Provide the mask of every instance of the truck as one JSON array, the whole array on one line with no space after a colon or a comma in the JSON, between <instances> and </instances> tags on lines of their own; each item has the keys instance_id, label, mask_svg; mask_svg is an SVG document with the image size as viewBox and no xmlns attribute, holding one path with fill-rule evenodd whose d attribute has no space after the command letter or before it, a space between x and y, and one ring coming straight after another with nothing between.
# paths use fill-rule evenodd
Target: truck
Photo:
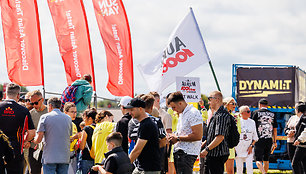
<instances>
[{"instance_id":1,"label":"truck","mask_svg":"<svg viewBox=\"0 0 306 174\"><path fill-rule=\"evenodd\" d=\"M250 107L251 111L258 110L258 101L262 98L266 98L269 102L269 110L275 113L278 125L277 130L277 147L274 152L270 157L270 162L269 169L287 170L291 170L292 168L287 152L286 143L287 138L284 132L284 129L288 120L294 113L294 104L300 101L306 102L306 72L295 65L266 65L244 64L232 64L232 96L237 102L238 106L247 105ZM255 161L253 164L254 168L257 168Z\"/></svg>"}]
</instances>

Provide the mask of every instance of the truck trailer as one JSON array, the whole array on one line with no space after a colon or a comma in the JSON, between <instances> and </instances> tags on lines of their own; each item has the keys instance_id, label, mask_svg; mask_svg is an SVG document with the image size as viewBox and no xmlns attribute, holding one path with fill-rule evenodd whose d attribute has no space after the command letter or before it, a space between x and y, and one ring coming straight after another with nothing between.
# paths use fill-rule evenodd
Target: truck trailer
<instances>
[{"instance_id":1,"label":"truck trailer","mask_svg":"<svg viewBox=\"0 0 306 174\"><path fill-rule=\"evenodd\" d=\"M258 102L261 98L265 98L269 101L269 105L268 109L276 114L277 121L278 125L277 130L277 147L274 152L270 157L270 162L269 169L289 170L293 169L287 153L286 142L287 137L284 132L284 129L288 120L294 113L294 104L300 101L306 102L306 72L302 70L298 67L293 65L266 65L244 64L233 64L232 69L232 97L236 99L238 106L246 105L250 107L251 111L258 110ZM255 161L253 164L254 168L257 168Z\"/></svg>"}]
</instances>

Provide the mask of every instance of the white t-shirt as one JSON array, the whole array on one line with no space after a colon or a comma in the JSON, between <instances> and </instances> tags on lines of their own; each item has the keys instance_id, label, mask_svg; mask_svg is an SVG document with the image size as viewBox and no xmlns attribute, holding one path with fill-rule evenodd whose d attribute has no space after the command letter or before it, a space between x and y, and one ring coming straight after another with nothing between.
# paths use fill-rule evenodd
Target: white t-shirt
<instances>
[{"instance_id":1,"label":"white t-shirt","mask_svg":"<svg viewBox=\"0 0 306 174\"><path fill-rule=\"evenodd\" d=\"M172 118L170 114L165 111L161 108L157 111L159 111L159 116L160 116L165 130L170 129L172 129Z\"/></svg>"},{"instance_id":2,"label":"white t-shirt","mask_svg":"<svg viewBox=\"0 0 306 174\"><path fill-rule=\"evenodd\" d=\"M192 133L192 131L191 127L196 125L203 124L203 120L201 115L199 111L194 107L191 105L187 105L187 106L184 110L179 116L177 127L177 133L175 133L179 136L186 136ZM181 141L177 142L174 146L174 152L178 151L180 149L182 150L189 155L198 155L200 154L201 146L201 140L197 141L189 142Z\"/></svg>"},{"instance_id":3,"label":"white t-shirt","mask_svg":"<svg viewBox=\"0 0 306 174\"><path fill-rule=\"evenodd\" d=\"M247 151L253 140L257 141L258 139L258 134L257 136L255 121L249 118L250 119L245 120L241 118L241 130L240 139L239 143L235 148L237 155L237 157L247 157L248 153L248 151Z\"/></svg>"}]
</instances>

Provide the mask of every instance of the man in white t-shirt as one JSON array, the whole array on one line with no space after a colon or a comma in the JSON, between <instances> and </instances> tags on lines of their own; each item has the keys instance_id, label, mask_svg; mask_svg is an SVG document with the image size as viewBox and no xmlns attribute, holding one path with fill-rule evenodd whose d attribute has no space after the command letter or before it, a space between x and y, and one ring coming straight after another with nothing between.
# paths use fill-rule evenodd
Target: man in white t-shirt
<instances>
[{"instance_id":1,"label":"man in white t-shirt","mask_svg":"<svg viewBox=\"0 0 306 174\"><path fill-rule=\"evenodd\" d=\"M255 122L254 120L250 119L251 112L248 106L241 106L239 109L239 113L241 117L240 119L241 127L241 131L239 144L235 147L236 153L237 155L235 159L236 161L237 170L237 174L242 174L243 172L243 162L247 162L246 163L247 174L253 174L253 162L252 164L253 158L253 148L255 143L258 139Z\"/></svg>"},{"instance_id":2,"label":"man in white t-shirt","mask_svg":"<svg viewBox=\"0 0 306 174\"><path fill-rule=\"evenodd\" d=\"M177 127L177 131L175 135L169 135L169 139L174 145L174 161L176 172L178 174L192 174L193 170L193 165L197 158L200 153L201 147L201 140L203 133L203 125L202 127L203 120L201 115L199 111L191 105L188 105L184 99L182 93L178 91L170 94L168 98L168 105L170 105L173 111L176 111L179 115Z\"/></svg>"}]
</instances>

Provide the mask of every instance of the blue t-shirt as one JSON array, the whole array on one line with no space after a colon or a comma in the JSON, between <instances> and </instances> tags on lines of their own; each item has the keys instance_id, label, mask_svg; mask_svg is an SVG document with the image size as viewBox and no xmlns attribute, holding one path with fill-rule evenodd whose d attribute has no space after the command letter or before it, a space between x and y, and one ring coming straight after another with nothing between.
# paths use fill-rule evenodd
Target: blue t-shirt
<instances>
[{"instance_id":1,"label":"blue t-shirt","mask_svg":"<svg viewBox=\"0 0 306 174\"><path fill-rule=\"evenodd\" d=\"M70 160L70 137L72 133L72 122L71 117L63 113L58 109L55 109L49 113L42 115L39 121L38 125L37 132L44 132L44 145L43 154L42 158L43 164L62 163L64 163L68 164Z\"/></svg>"}]
</instances>

